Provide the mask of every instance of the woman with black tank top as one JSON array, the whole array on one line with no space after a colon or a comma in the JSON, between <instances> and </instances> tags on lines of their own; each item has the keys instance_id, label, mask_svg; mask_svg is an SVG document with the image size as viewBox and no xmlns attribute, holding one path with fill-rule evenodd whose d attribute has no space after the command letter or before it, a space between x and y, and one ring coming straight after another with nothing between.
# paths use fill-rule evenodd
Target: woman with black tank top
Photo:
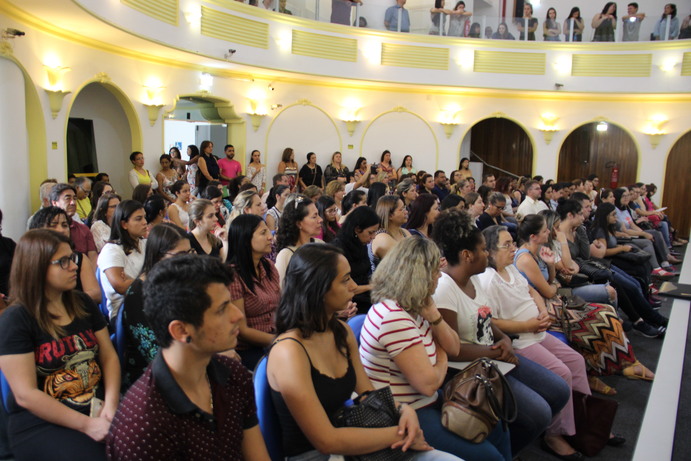
<instances>
[{"instance_id":1,"label":"woman with black tank top","mask_svg":"<svg viewBox=\"0 0 691 461\"><path fill-rule=\"evenodd\" d=\"M423 436L414 410L404 404L399 409L401 415L399 427L373 428L335 428L330 420L334 414L355 392L359 394L374 389L361 364L356 340L352 331L335 316L338 312L352 308L352 300L356 285L350 277L350 267L347 260L335 246L321 244L306 244L297 250L290 261L276 318L277 339L268 357L267 374L282 433L282 446L284 454L289 460L327 460L331 454L360 455L391 447L401 447L405 450L420 450L415 457L448 457L443 452L431 451Z\"/></svg>"}]
</instances>

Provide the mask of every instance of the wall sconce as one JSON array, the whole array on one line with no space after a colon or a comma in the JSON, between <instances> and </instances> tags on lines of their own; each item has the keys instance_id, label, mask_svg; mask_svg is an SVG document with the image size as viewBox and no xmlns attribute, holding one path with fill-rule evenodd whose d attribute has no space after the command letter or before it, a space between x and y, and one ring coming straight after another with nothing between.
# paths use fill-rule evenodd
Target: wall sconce
<instances>
[{"instance_id":1,"label":"wall sconce","mask_svg":"<svg viewBox=\"0 0 691 461\"><path fill-rule=\"evenodd\" d=\"M71 93L70 91L53 90L45 89L45 91L48 95L52 118L56 119L61 109L62 104L65 96Z\"/></svg>"},{"instance_id":2,"label":"wall sconce","mask_svg":"<svg viewBox=\"0 0 691 461\"><path fill-rule=\"evenodd\" d=\"M356 128L360 122L360 120L343 120L346 126L347 131L351 137L352 137Z\"/></svg>"},{"instance_id":3,"label":"wall sconce","mask_svg":"<svg viewBox=\"0 0 691 461\"><path fill-rule=\"evenodd\" d=\"M198 9L191 8L184 11L183 14L186 22L191 26L200 25L202 16L201 7L196 8Z\"/></svg>"},{"instance_id":4,"label":"wall sconce","mask_svg":"<svg viewBox=\"0 0 691 461\"><path fill-rule=\"evenodd\" d=\"M208 93L211 91L213 84L213 76L207 72L203 72L200 76L199 81L199 91L202 93Z\"/></svg>"},{"instance_id":5,"label":"wall sconce","mask_svg":"<svg viewBox=\"0 0 691 461\"><path fill-rule=\"evenodd\" d=\"M149 83L143 86L145 92L144 105L157 105L159 102L159 96L161 92L166 88L160 84L156 79L151 79Z\"/></svg>"},{"instance_id":6,"label":"wall sconce","mask_svg":"<svg viewBox=\"0 0 691 461\"><path fill-rule=\"evenodd\" d=\"M360 122L360 117L357 115L361 108L361 102L356 98L350 98L346 99L343 103L342 108L340 115L341 120L345 123L347 131L351 137L352 137L357 126Z\"/></svg>"},{"instance_id":7,"label":"wall sconce","mask_svg":"<svg viewBox=\"0 0 691 461\"><path fill-rule=\"evenodd\" d=\"M146 104L142 104L146 107L151 128L152 127L156 124L155 123L159 116L160 111L163 106L163 105Z\"/></svg>"},{"instance_id":8,"label":"wall sconce","mask_svg":"<svg viewBox=\"0 0 691 461\"><path fill-rule=\"evenodd\" d=\"M56 91L62 90L63 80L63 74L71 70L72 69L68 67L43 65L47 76L47 90Z\"/></svg>"},{"instance_id":9,"label":"wall sconce","mask_svg":"<svg viewBox=\"0 0 691 461\"><path fill-rule=\"evenodd\" d=\"M462 49L456 56L455 60L458 65L465 70L472 70L474 67L474 49Z\"/></svg>"},{"instance_id":10,"label":"wall sconce","mask_svg":"<svg viewBox=\"0 0 691 461\"><path fill-rule=\"evenodd\" d=\"M540 116L542 123L538 129L542 132L546 144L549 145L553 138L554 133L559 131L556 127L556 122L560 119L556 115L549 113L545 113Z\"/></svg>"},{"instance_id":11,"label":"wall sconce","mask_svg":"<svg viewBox=\"0 0 691 461\"><path fill-rule=\"evenodd\" d=\"M448 104L441 112L438 118L438 121L442 126L447 139L451 137L457 126L459 125L458 120L458 115L461 110L460 106L457 104Z\"/></svg>"},{"instance_id":12,"label":"wall sconce","mask_svg":"<svg viewBox=\"0 0 691 461\"><path fill-rule=\"evenodd\" d=\"M254 85L248 92L249 107L250 105L248 114L255 132L258 130L264 117L266 116L268 112L265 101L267 97L266 90L259 86ZM270 83L268 87L271 87Z\"/></svg>"},{"instance_id":13,"label":"wall sconce","mask_svg":"<svg viewBox=\"0 0 691 461\"><path fill-rule=\"evenodd\" d=\"M292 29L282 29L275 35L274 39L279 49L284 52L290 52L292 49Z\"/></svg>"},{"instance_id":14,"label":"wall sconce","mask_svg":"<svg viewBox=\"0 0 691 461\"><path fill-rule=\"evenodd\" d=\"M650 142L652 148L655 149L660 142L663 135L667 134L662 128L664 124L668 121L665 116L659 114L653 116L648 122L643 132L644 134L648 135Z\"/></svg>"},{"instance_id":15,"label":"wall sconce","mask_svg":"<svg viewBox=\"0 0 691 461\"><path fill-rule=\"evenodd\" d=\"M662 70L662 71L670 73L674 71L675 67L680 63L674 58L668 58L661 64L657 66Z\"/></svg>"},{"instance_id":16,"label":"wall sconce","mask_svg":"<svg viewBox=\"0 0 691 461\"><path fill-rule=\"evenodd\" d=\"M597 131L601 133L607 132L608 128L608 126L607 122L603 121L601 121L597 123L596 130Z\"/></svg>"},{"instance_id":17,"label":"wall sconce","mask_svg":"<svg viewBox=\"0 0 691 461\"><path fill-rule=\"evenodd\" d=\"M375 65L381 64L381 43L373 41L365 41L360 49L360 51L363 56L368 63Z\"/></svg>"}]
</instances>

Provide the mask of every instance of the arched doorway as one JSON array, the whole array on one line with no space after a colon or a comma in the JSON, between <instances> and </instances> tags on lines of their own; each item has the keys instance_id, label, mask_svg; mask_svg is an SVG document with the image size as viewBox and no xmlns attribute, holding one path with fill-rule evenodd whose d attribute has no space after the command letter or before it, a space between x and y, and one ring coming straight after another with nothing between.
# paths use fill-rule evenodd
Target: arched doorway
<instances>
[{"instance_id":1,"label":"arched doorway","mask_svg":"<svg viewBox=\"0 0 691 461\"><path fill-rule=\"evenodd\" d=\"M615 124L607 122L591 122L578 127L567 136L560 148L558 168L558 181L570 181L577 178L584 178L592 173L597 174L600 179L600 187L609 187L611 170L615 162L619 169L619 185L627 185L635 183L637 177L638 149L632 137L623 129Z\"/></svg>"},{"instance_id":2,"label":"arched doorway","mask_svg":"<svg viewBox=\"0 0 691 461\"><path fill-rule=\"evenodd\" d=\"M131 189L126 175L131 168L129 154L134 150L140 150L141 137L139 125L130 102L120 90L110 83L92 82L84 86L76 96L70 109L67 130L66 152L67 156L68 173L93 173L104 172L109 174L111 184L118 191L127 195ZM128 104L127 109L123 104Z\"/></svg>"},{"instance_id":3,"label":"arched doorway","mask_svg":"<svg viewBox=\"0 0 691 461\"><path fill-rule=\"evenodd\" d=\"M689 157L689 152L691 152L691 130L682 136L673 146L667 159L663 198L663 204L669 208L665 211L666 212L672 224L677 230L677 235L684 238L688 238L691 225L691 216L688 211L688 200L691 195L691 182L689 182L689 168L691 168L691 161ZM663 206L659 202L658 205Z\"/></svg>"},{"instance_id":4,"label":"arched doorway","mask_svg":"<svg viewBox=\"0 0 691 461\"><path fill-rule=\"evenodd\" d=\"M514 121L500 117L493 117L481 121L475 124L466 135L461 145L461 157L469 157L472 163L480 160L465 150L469 146L470 151L480 157L488 164L502 169L517 175L532 176L533 164L533 144L527 132ZM493 173L495 177L502 176L506 174L494 168L484 165L483 174ZM475 178L478 185L482 178Z\"/></svg>"}]
</instances>

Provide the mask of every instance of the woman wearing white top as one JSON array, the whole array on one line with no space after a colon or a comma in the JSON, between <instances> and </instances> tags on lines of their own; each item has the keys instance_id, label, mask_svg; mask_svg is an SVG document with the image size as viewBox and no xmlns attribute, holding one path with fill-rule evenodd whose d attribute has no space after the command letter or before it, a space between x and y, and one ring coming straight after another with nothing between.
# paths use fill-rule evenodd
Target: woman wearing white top
<instances>
[{"instance_id":1,"label":"woman wearing white top","mask_svg":"<svg viewBox=\"0 0 691 461\"><path fill-rule=\"evenodd\" d=\"M260 196L264 193L266 185L266 167L261 162L261 155L259 150L253 150L251 154L251 161L248 165L247 171L247 175L250 179L250 182L256 186Z\"/></svg>"},{"instance_id":2,"label":"woman wearing white top","mask_svg":"<svg viewBox=\"0 0 691 461\"><path fill-rule=\"evenodd\" d=\"M93 223L90 228L98 253L102 250L107 241L110 239L111 229L111 225L115 210L121 201L121 197L118 194L108 193L103 195L99 199L93 215Z\"/></svg>"},{"instance_id":3,"label":"woman wearing white top","mask_svg":"<svg viewBox=\"0 0 691 461\"><path fill-rule=\"evenodd\" d=\"M492 321L504 332L518 335L518 339L513 341L513 347L523 355L547 368L562 377L572 389L586 395L591 395L584 359L580 354L553 336L545 333L552 323L542 297L528 282L513 264L516 247L510 234L503 226L492 226L483 231L490 257L489 266L484 273L478 276L481 285L491 302L495 316ZM565 407L553 420L546 432L541 448L563 459L581 460L584 456L574 449L563 437L576 434L572 398ZM621 445L626 441L621 438L610 435L611 445Z\"/></svg>"},{"instance_id":4,"label":"woman wearing white top","mask_svg":"<svg viewBox=\"0 0 691 461\"><path fill-rule=\"evenodd\" d=\"M172 205L168 209L168 217L171 222L184 230L187 230L189 226L189 202L191 194L191 189L189 184L183 180L178 180L169 188L176 198Z\"/></svg>"},{"instance_id":5,"label":"woman wearing white top","mask_svg":"<svg viewBox=\"0 0 691 461\"><path fill-rule=\"evenodd\" d=\"M279 185L274 188L276 203L266 214L266 224L273 233L277 230L278 224L283 212L286 200L290 194L290 187L285 185Z\"/></svg>"},{"instance_id":6,"label":"woman wearing white top","mask_svg":"<svg viewBox=\"0 0 691 461\"><path fill-rule=\"evenodd\" d=\"M146 240L142 238L147 233L147 223L145 217L145 212L142 204L133 200L125 200L118 205L114 214L111 229L110 242L104 246L98 258L98 269L100 273L100 281L108 301L107 306L111 319L115 318L122 303L127 290L134 280L139 274L143 265Z\"/></svg>"},{"instance_id":7,"label":"woman wearing white top","mask_svg":"<svg viewBox=\"0 0 691 461\"><path fill-rule=\"evenodd\" d=\"M322 219L319 215L316 205L304 195L296 195L288 198L276 233L278 253L276 259L276 266L282 286L290 260L295 251L303 245L312 242L324 242L315 238L322 230Z\"/></svg>"}]
</instances>

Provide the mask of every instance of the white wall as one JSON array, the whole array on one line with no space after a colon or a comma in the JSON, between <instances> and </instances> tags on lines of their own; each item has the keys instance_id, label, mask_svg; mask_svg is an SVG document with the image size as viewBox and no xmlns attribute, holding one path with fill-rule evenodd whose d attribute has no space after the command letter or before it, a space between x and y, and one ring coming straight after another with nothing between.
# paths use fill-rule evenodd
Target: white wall
<instances>
[{"instance_id":1,"label":"white wall","mask_svg":"<svg viewBox=\"0 0 691 461\"><path fill-rule=\"evenodd\" d=\"M0 57L0 109L0 166L0 209L3 213L2 230L2 235L12 238L16 241L26 230L26 221L30 215L29 204L29 166L24 87L24 77L21 70L12 61Z\"/></svg>"},{"instance_id":2,"label":"white wall","mask_svg":"<svg viewBox=\"0 0 691 461\"><path fill-rule=\"evenodd\" d=\"M188 145L195 144L195 125L193 122L189 122L177 120L172 120L166 119L164 122L164 149L167 153L170 148L174 146L179 142L181 146L180 149L182 155L184 159L187 159L186 154L187 154L186 149Z\"/></svg>"}]
</instances>

